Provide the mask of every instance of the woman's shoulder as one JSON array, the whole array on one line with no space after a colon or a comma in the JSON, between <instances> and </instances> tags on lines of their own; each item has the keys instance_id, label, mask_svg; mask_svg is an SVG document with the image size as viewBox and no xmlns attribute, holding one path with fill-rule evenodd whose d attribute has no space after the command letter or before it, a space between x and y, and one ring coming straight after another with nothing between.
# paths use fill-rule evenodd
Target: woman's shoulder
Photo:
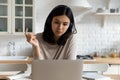
<instances>
[{"instance_id":1,"label":"woman's shoulder","mask_svg":"<svg viewBox=\"0 0 120 80\"><path fill-rule=\"evenodd\" d=\"M67 43L72 44L77 43L78 39L77 35L76 34L72 34L72 36L71 34L67 41Z\"/></svg>"},{"instance_id":2,"label":"woman's shoulder","mask_svg":"<svg viewBox=\"0 0 120 80\"><path fill-rule=\"evenodd\" d=\"M75 34L71 34L69 38L70 39L76 39L77 37L77 35Z\"/></svg>"},{"instance_id":3,"label":"woman's shoulder","mask_svg":"<svg viewBox=\"0 0 120 80\"><path fill-rule=\"evenodd\" d=\"M37 33L36 36L42 36L43 33Z\"/></svg>"}]
</instances>

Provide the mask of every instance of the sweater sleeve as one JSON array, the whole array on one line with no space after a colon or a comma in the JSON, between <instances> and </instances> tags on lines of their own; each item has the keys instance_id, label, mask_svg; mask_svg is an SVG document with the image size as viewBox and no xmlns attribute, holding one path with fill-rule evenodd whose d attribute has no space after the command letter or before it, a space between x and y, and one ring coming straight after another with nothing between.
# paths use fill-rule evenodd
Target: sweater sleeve
<instances>
[{"instance_id":1,"label":"sweater sleeve","mask_svg":"<svg viewBox=\"0 0 120 80\"><path fill-rule=\"evenodd\" d=\"M78 49L77 44L78 40L77 42L77 37L74 33L70 39L69 44L68 59L75 60L76 60L77 51Z\"/></svg>"}]
</instances>

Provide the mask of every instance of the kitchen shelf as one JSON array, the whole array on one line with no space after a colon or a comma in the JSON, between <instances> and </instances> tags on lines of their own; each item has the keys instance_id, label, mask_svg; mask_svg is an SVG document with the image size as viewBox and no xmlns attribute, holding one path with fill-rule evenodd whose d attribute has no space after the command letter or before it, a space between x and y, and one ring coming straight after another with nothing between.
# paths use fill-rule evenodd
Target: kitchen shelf
<instances>
[{"instance_id":1,"label":"kitchen shelf","mask_svg":"<svg viewBox=\"0 0 120 80\"><path fill-rule=\"evenodd\" d=\"M96 15L100 15L107 16L107 15L111 16L111 15L115 16L119 16L120 14L120 13L96 13Z\"/></svg>"}]
</instances>

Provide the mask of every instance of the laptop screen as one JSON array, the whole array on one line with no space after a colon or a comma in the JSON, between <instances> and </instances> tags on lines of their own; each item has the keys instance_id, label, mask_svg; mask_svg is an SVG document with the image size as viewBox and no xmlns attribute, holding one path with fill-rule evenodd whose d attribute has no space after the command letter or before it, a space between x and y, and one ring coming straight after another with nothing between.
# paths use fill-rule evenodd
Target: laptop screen
<instances>
[{"instance_id":1,"label":"laptop screen","mask_svg":"<svg viewBox=\"0 0 120 80\"><path fill-rule=\"evenodd\" d=\"M82 60L34 60L32 64L32 80L82 80L82 76L83 62Z\"/></svg>"}]
</instances>

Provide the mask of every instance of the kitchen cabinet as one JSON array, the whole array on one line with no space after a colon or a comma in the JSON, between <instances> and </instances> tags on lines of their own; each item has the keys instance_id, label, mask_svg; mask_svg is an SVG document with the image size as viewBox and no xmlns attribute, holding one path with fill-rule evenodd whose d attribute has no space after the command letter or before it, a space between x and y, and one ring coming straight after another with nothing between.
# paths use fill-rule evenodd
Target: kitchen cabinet
<instances>
[{"instance_id":1,"label":"kitchen cabinet","mask_svg":"<svg viewBox=\"0 0 120 80\"><path fill-rule=\"evenodd\" d=\"M34 15L35 17L34 12L34 0L0 0L0 34L15 34L13 35L19 34L23 34L25 32L25 28L28 28L29 33L30 32L34 32Z\"/></svg>"}]
</instances>

